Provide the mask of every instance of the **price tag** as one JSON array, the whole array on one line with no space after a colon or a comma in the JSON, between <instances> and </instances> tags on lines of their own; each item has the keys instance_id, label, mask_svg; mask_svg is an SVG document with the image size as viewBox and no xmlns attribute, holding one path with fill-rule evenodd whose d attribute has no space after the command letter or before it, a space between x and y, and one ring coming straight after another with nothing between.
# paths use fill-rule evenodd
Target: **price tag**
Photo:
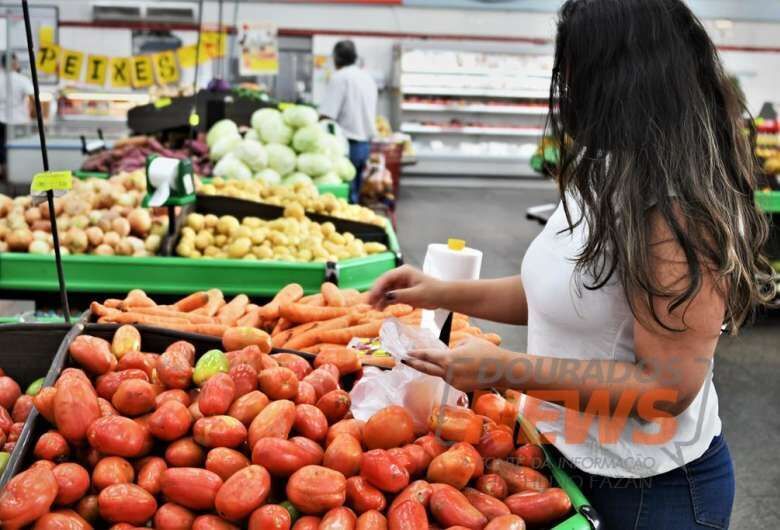
<instances>
[{"instance_id":1,"label":"price tag","mask_svg":"<svg viewBox=\"0 0 780 530\"><path fill-rule=\"evenodd\" d=\"M34 174L30 189L31 195L36 203L42 198L46 196L46 192L52 191L55 197L59 197L63 195L72 188L72 181L73 177L71 171L50 171Z\"/></svg>"},{"instance_id":2,"label":"price tag","mask_svg":"<svg viewBox=\"0 0 780 530\"><path fill-rule=\"evenodd\" d=\"M199 125L200 121L199 115L196 113L192 113L189 117L189 125L192 127L196 127Z\"/></svg>"},{"instance_id":3,"label":"price tag","mask_svg":"<svg viewBox=\"0 0 780 530\"><path fill-rule=\"evenodd\" d=\"M172 101L171 98L167 97L162 97L155 101L154 104L155 108L159 109L164 108L170 105L171 105Z\"/></svg>"}]
</instances>

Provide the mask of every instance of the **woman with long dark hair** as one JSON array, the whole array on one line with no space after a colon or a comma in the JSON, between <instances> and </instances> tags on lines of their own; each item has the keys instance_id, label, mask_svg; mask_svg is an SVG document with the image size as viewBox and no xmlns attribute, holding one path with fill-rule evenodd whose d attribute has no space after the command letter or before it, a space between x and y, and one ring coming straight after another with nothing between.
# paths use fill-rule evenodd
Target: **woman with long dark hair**
<instances>
[{"instance_id":1,"label":"woman with long dark hair","mask_svg":"<svg viewBox=\"0 0 780 530\"><path fill-rule=\"evenodd\" d=\"M513 353L475 337L447 352L417 351L409 363L422 371L443 377L462 390L514 388L526 392L522 411L552 443L610 530L727 528L734 496L734 476L728 448L721 432L717 397L712 381L714 351L723 328L734 334L753 311L774 296L770 265L760 252L767 236L767 224L753 204L755 167L744 102L722 69L715 47L701 24L681 0L567 0L560 12L550 99L550 129L561 145L561 164L557 175L561 204L525 254L520 276L493 280L442 282L405 266L380 278L370 296L375 305L402 302L425 308L443 308L490 320L528 326L528 353Z\"/></svg>"}]
</instances>

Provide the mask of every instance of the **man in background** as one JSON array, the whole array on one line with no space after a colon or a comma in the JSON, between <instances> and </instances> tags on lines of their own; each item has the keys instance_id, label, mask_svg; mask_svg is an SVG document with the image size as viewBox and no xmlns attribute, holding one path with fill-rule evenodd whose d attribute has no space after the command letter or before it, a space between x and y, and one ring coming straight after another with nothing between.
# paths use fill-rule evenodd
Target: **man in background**
<instances>
[{"instance_id":1,"label":"man in background","mask_svg":"<svg viewBox=\"0 0 780 530\"><path fill-rule=\"evenodd\" d=\"M0 63L2 67L0 78L0 166L5 177L7 151L6 146L10 126L30 123L30 111L29 102L34 93L32 81L20 73L20 65L15 53L11 53L11 68L6 67L7 56L5 52L0 52ZM10 81L10 99L7 93Z\"/></svg>"},{"instance_id":2,"label":"man in background","mask_svg":"<svg viewBox=\"0 0 780 530\"><path fill-rule=\"evenodd\" d=\"M351 200L358 204L363 170L370 154L370 141L375 132L375 123L378 92L376 83L368 73L356 65L357 55L355 44L350 40L337 42L333 50L333 58L336 70L330 81L319 109L322 115L337 122L342 129L349 142L350 158L358 173L351 185Z\"/></svg>"}]
</instances>

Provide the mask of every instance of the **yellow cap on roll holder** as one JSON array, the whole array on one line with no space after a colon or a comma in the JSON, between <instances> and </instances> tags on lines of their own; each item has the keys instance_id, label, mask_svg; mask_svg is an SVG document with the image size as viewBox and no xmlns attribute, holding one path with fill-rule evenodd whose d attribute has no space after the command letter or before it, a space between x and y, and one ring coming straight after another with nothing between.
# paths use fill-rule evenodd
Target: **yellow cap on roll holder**
<instances>
[{"instance_id":1,"label":"yellow cap on roll holder","mask_svg":"<svg viewBox=\"0 0 780 530\"><path fill-rule=\"evenodd\" d=\"M464 249L466 245L466 241L461 239L449 238L448 241L448 249L459 251Z\"/></svg>"}]
</instances>

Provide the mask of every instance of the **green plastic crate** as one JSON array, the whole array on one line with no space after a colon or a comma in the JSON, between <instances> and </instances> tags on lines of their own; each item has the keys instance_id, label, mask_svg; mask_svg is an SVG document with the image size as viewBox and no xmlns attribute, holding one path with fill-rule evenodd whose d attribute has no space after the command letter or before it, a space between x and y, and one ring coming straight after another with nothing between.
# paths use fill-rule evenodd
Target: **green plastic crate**
<instances>
[{"instance_id":1,"label":"green plastic crate","mask_svg":"<svg viewBox=\"0 0 780 530\"><path fill-rule=\"evenodd\" d=\"M765 212L770 213L780 213L780 191L757 191L754 195L756 205Z\"/></svg>"},{"instance_id":2,"label":"green plastic crate","mask_svg":"<svg viewBox=\"0 0 780 530\"><path fill-rule=\"evenodd\" d=\"M342 198L348 201L349 197L350 185L347 183L340 183L342 184L326 185L317 185L320 194L331 193L338 198Z\"/></svg>"}]
</instances>

